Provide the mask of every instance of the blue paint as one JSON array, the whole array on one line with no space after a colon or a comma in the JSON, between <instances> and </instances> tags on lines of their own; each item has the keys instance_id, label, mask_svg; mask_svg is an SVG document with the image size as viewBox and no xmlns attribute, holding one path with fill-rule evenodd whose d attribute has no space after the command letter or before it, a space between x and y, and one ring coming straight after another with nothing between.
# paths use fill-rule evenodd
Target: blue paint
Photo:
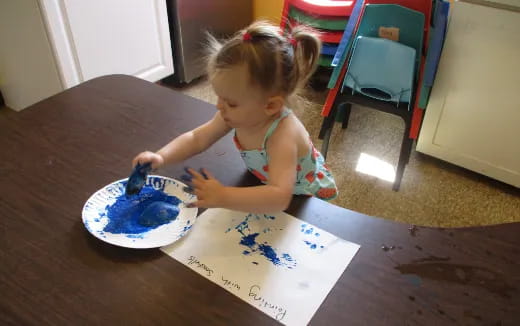
<instances>
[{"instance_id":1,"label":"blue paint","mask_svg":"<svg viewBox=\"0 0 520 326\"><path fill-rule=\"evenodd\" d=\"M148 173L152 170L151 163L146 163L142 165L138 162L133 171L127 180L125 194L128 196L138 195L145 184L147 177Z\"/></svg>"},{"instance_id":2,"label":"blue paint","mask_svg":"<svg viewBox=\"0 0 520 326\"><path fill-rule=\"evenodd\" d=\"M260 244L258 247L262 255L266 257L269 260L275 265L281 265L281 262L273 248L270 245L266 244Z\"/></svg>"},{"instance_id":3,"label":"blue paint","mask_svg":"<svg viewBox=\"0 0 520 326\"><path fill-rule=\"evenodd\" d=\"M260 216L251 214L248 214L242 222L235 226L235 228L242 236L239 244L247 247L250 249L242 251L244 255L250 255L256 252L265 257L276 266L283 266L289 268L296 266L296 262L288 253L284 253L279 257L275 249L265 241L262 243L257 242L257 237L261 234L258 232L252 234L249 225L250 219L260 220ZM263 217L271 220L275 218L264 214ZM270 228L264 228L263 233L270 231ZM259 263L254 262L255 264Z\"/></svg>"},{"instance_id":4,"label":"blue paint","mask_svg":"<svg viewBox=\"0 0 520 326\"><path fill-rule=\"evenodd\" d=\"M148 205L143 211L139 217L138 222L140 224L148 227L157 226L168 223L175 220L179 213L179 206L160 201L155 201Z\"/></svg>"},{"instance_id":5,"label":"blue paint","mask_svg":"<svg viewBox=\"0 0 520 326\"><path fill-rule=\"evenodd\" d=\"M129 234L125 235L129 238L132 238L143 239L144 237L145 236L141 233L142 234Z\"/></svg>"},{"instance_id":6,"label":"blue paint","mask_svg":"<svg viewBox=\"0 0 520 326\"><path fill-rule=\"evenodd\" d=\"M402 276L404 277L411 283L416 286L420 286L422 282L422 278L417 275L413 274L406 274Z\"/></svg>"},{"instance_id":7,"label":"blue paint","mask_svg":"<svg viewBox=\"0 0 520 326\"><path fill-rule=\"evenodd\" d=\"M310 247L310 249L315 249L319 246L315 243L313 243L309 241L305 240L304 239L304 243ZM320 246L320 248L323 248L323 246Z\"/></svg>"},{"instance_id":8,"label":"blue paint","mask_svg":"<svg viewBox=\"0 0 520 326\"><path fill-rule=\"evenodd\" d=\"M160 182L155 186L148 185L144 186L138 195L126 198L125 194L120 195L112 205L107 205L106 210L106 215L110 222L104 227L103 231L115 234L140 234L151 230L161 225L144 226L138 223L138 219L146 208L151 204L158 201L167 203L173 205L177 205L182 202L177 197L169 195L155 188L164 189L164 184ZM167 223L170 221L163 221Z\"/></svg>"},{"instance_id":9,"label":"blue paint","mask_svg":"<svg viewBox=\"0 0 520 326\"><path fill-rule=\"evenodd\" d=\"M312 234L313 230L313 228L309 228L311 229L308 229L304 232L307 234Z\"/></svg>"},{"instance_id":10,"label":"blue paint","mask_svg":"<svg viewBox=\"0 0 520 326\"><path fill-rule=\"evenodd\" d=\"M255 233L245 236L243 236L240 242L241 245L244 245L250 247L254 246L256 243L256 238L259 234L260 233Z\"/></svg>"},{"instance_id":11,"label":"blue paint","mask_svg":"<svg viewBox=\"0 0 520 326\"><path fill-rule=\"evenodd\" d=\"M322 245L319 247L323 249L325 247Z\"/></svg>"},{"instance_id":12,"label":"blue paint","mask_svg":"<svg viewBox=\"0 0 520 326\"><path fill-rule=\"evenodd\" d=\"M315 236L318 237L321 235L319 233L315 233Z\"/></svg>"},{"instance_id":13,"label":"blue paint","mask_svg":"<svg viewBox=\"0 0 520 326\"><path fill-rule=\"evenodd\" d=\"M285 253L283 255L282 253L282 258L288 261L293 261L293 259L289 254Z\"/></svg>"}]
</instances>

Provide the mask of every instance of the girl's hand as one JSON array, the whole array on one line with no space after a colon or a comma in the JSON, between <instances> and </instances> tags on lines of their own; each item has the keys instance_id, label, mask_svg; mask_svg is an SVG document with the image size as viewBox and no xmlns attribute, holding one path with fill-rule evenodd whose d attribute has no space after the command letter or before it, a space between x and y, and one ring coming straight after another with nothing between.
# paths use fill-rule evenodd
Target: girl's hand
<instances>
[{"instance_id":1,"label":"girl's hand","mask_svg":"<svg viewBox=\"0 0 520 326\"><path fill-rule=\"evenodd\" d=\"M225 198L225 187L209 172L205 169L202 169L202 174L190 168L186 170L193 176L191 183L193 186L194 191L193 192L197 197L198 200L195 202L190 204L190 207L202 207L207 208L218 207L222 207L224 203L223 201Z\"/></svg>"},{"instance_id":2,"label":"girl's hand","mask_svg":"<svg viewBox=\"0 0 520 326\"><path fill-rule=\"evenodd\" d=\"M152 169L156 169L160 167L164 164L164 159L160 154L148 151L146 151L139 154L133 159L132 163L132 167L134 167L139 163L142 165L150 162L151 164Z\"/></svg>"}]
</instances>

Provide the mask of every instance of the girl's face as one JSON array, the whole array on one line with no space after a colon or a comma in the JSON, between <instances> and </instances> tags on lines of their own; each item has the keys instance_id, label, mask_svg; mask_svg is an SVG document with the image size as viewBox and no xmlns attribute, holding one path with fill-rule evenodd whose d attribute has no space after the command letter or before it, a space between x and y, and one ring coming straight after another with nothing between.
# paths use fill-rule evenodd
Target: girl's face
<instances>
[{"instance_id":1,"label":"girl's face","mask_svg":"<svg viewBox=\"0 0 520 326\"><path fill-rule=\"evenodd\" d=\"M252 127L260 125L264 123L270 119L270 115L266 111L268 100L267 96L261 91L250 84L248 70L246 65L239 65L224 69L220 69L215 72L211 79L212 86L218 98L217 107L226 123L231 128L237 128Z\"/></svg>"}]
</instances>

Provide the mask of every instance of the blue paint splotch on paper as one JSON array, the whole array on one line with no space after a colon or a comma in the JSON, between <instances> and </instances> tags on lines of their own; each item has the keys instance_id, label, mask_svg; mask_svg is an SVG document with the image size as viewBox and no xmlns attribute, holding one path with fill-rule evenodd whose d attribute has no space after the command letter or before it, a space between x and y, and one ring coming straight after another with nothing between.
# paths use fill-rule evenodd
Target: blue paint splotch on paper
<instances>
[{"instance_id":1,"label":"blue paint splotch on paper","mask_svg":"<svg viewBox=\"0 0 520 326\"><path fill-rule=\"evenodd\" d=\"M255 220L274 220L275 216L263 214L262 215L248 214L243 221L233 228L242 235L239 244L248 248L241 253L244 255L249 256L255 253L257 253L263 256L275 266L281 266L292 270L296 265L296 261L287 253L278 254L276 249L274 248L268 243L266 241L262 242L257 239L261 234L265 234L271 232L271 229L267 227L262 228L262 230L258 232L252 232L249 223ZM229 232L231 229L227 229L225 233ZM258 265L258 262L253 262L253 264Z\"/></svg>"},{"instance_id":2,"label":"blue paint splotch on paper","mask_svg":"<svg viewBox=\"0 0 520 326\"><path fill-rule=\"evenodd\" d=\"M103 231L111 233L124 234L131 238L142 238L143 234L162 225L170 222L176 218L176 215L170 219L161 221L149 226L145 226L139 223L139 219L144 210L151 204L155 202L162 202L173 205L178 206L182 201L175 196L171 196L165 193L161 189L161 184L154 184L154 186L148 185L143 187L139 195L128 197L124 194L119 195L114 203L106 206L105 213L100 213L100 217L106 216L109 220L108 224L104 227Z\"/></svg>"},{"instance_id":3,"label":"blue paint splotch on paper","mask_svg":"<svg viewBox=\"0 0 520 326\"><path fill-rule=\"evenodd\" d=\"M303 241L310 249L314 250L320 248L318 249L322 249L325 247L324 246L317 243L315 239L316 238L320 237L320 233L314 231L314 228L304 223L305 224L301 224L301 232L305 234L309 239Z\"/></svg>"}]
</instances>

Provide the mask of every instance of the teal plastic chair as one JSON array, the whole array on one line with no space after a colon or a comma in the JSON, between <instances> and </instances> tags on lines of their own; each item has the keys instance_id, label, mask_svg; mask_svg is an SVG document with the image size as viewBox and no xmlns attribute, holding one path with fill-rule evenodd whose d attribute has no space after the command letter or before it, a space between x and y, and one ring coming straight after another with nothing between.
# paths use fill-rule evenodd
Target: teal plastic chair
<instances>
[{"instance_id":1,"label":"teal plastic chair","mask_svg":"<svg viewBox=\"0 0 520 326\"><path fill-rule=\"evenodd\" d=\"M359 36L355 43L352 55L344 82L344 86L351 88L353 92L358 92L366 96L381 100L399 103L404 102L409 103L410 108L411 97L414 79L414 66L416 55L416 50L410 47L387 39Z\"/></svg>"},{"instance_id":2,"label":"teal plastic chair","mask_svg":"<svg viewBox=\"0 0 520 326\"><path fill-rule=\"evenodd\" d=\"M419 70L422 52L423 40L423 33L425 18L423 13L398 5L388 4L367 4L355 37L359 36L374 37L380 37L380 28L397 28L399 31L397 42L415 49L416 53L415 65L416 77L418 77Z\"/></svg>"}]
</instances>

